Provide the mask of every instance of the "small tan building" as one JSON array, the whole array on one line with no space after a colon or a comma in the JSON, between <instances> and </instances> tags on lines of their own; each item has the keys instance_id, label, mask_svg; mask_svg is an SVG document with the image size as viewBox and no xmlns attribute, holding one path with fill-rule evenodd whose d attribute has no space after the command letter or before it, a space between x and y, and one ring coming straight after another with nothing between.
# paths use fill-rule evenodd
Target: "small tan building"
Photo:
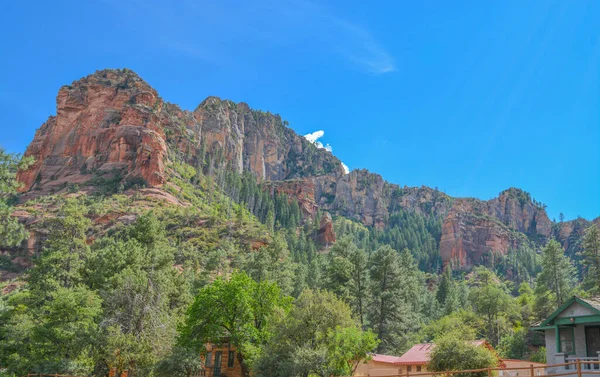
<instances>
[{"instance_id":1,"label":"small tan building","mask_svg":"<svg viewBox=\"0 0 600 377\"><path fill-rule=\"evenodd\" d=\"M354 376L391 376L399 374L399 367L396 363L399 358L398 356L385 355L379 354L373 354L371 360L360 363L357 368L353 375Z\"/></svg>"}]
</instances>

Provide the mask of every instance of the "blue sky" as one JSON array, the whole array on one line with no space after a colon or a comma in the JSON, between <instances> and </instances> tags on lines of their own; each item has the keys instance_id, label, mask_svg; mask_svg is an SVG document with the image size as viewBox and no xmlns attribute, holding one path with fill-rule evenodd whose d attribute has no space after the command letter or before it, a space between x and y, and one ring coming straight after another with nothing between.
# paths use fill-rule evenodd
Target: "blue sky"
<instances>
[{"instance_id":1,"label":"blue sky","mask_svg":"<svg viewBox=\"0 0 600 377\"><path fill-rule=\"evenodd\" d=\"M3 5L0 22L3 40L0 52L0 145L13 152L22 152L41 123L54 112L57 89L98 69L127 67L136 71L167 100L191 110L209 94L247 103L252 107L281 114L300 135L323 130L322 144L330 144L334 153L351 168L367 168L394 183L411 186L429 185L455 196L470 196L489 199L510 186L526 189L538 200L547 204L551 218L563 212L567 218L600 216L600 1L375 1L258 0L254 1L173 1L143 0L57 1L12 1Z\"/></svg>"}]
</instances>

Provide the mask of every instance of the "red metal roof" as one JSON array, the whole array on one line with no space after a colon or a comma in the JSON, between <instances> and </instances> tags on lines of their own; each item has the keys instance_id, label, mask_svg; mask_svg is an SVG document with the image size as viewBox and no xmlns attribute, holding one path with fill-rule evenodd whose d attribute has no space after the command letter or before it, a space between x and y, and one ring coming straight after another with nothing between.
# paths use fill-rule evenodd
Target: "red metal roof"
<instances>
[{"instance_id":1,"label":"red metal roof","mask_svg":"<svg viewBox=\"0 0 600 377\"><path fill-rule=\"evenodd\" d=\"M373 361L387 363L396 364L399 358L398 356L385 355L381 354L374 354L372 358Z\"/></svg>"},{"instance_id":2,"label":"red metal roof","mask_svg":"<svg viewBox=\"0 0 600 377\"><path fill-rule=\"evenodd\" d=\"M397 360L396 364L409 365L423 365L428 363L429 359L429 354L434 345L433 343L424 343L422 344L416 344L409 350L400 357Z\"/></svg>"}]
</instances>

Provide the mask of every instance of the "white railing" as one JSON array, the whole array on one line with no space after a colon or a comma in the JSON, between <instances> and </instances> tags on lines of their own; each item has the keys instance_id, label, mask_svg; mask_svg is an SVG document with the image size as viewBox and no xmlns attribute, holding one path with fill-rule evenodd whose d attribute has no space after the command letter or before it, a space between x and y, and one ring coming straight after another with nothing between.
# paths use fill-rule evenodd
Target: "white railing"
<instances>
[{"instance_id":1,"label":"white railing","mask_svg":"<svg viewBox=\"0 0 600 377\"><path fill-rule=\"evenodd\" d=\"M566 363L570 363L565 366L565 370L575 370L577 361L580 361L581 369L585 371L590 370L600 370L600 363L599 365L600 357L582 357L570 356L566 358ZM576 364L570 364L574 362Z\"/></svg>"}]
</instances>

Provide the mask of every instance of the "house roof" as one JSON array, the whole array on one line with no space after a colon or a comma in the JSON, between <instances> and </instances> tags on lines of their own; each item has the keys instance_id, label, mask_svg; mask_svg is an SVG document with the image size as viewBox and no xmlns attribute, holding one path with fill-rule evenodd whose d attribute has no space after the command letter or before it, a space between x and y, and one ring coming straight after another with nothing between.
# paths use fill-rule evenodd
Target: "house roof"
<instances>
[{"instance_id":1,"label":"house roof","mask_svg":"<svg viewBox=\"0 0 600 377\"><path fill-rule=\"evenodd\" d=\"M583 299L585 298L581 298L579 299L583 301L586 303L594 309L598 311L600 311L600 296L596 296L596 297L589 298Z\"/></svg>"},{"instance_id":2,"label":"house roof","mask_svg":"<svg viewBox=\"0 0 600 377\"><path fill-rule=\"evenodd\" d=\"M379 354L374 354L372 358L372 360L378 362L396 364L399 358L398 356L387 355Z\"/></svg>"},{"instance_id":3,"label":"house roof","mask_svg":"<svg viewBox=\"0 0 600 377\"><path fill-rule=\"evenodd\" d=\"M576 302L580 304L593 310L596 314L600 314L600 296L589 298L584 299L576 296L573 296L562 305L558 308L545 320L533 327L534 330L540 330L546 327L550 326L551 322L561 313L574 303Z\"/></svg>"},{"instance_id":4,"label":"house roof","mask_svg":"<svg viewBox=\"0 0 600 377\"><path fill-rule=\"evenodd\" d=\"M426 365L429 361L429 355L431 351L434 347L434 343L424 343L420 344L416 344L399 358L396 362L396 364L405 365ZM478 346L484 346L492 350L491 346L486 342L488 341L481 339L483 340L478 340L472 341L472 344Z\"/></svg>"},{"instance_id":5,"label":"house roof","mask_svg":"<svg viewBox=\"0 0 600 377\"><path fill-rule=\"evenodd\" d=\"M429 360L429 354L435 344L431 343L423 343L421 344L417 344L415 345L400 357L396 363L403 365L420 365L427 364Z\"/></svg>"}]
</instances>

